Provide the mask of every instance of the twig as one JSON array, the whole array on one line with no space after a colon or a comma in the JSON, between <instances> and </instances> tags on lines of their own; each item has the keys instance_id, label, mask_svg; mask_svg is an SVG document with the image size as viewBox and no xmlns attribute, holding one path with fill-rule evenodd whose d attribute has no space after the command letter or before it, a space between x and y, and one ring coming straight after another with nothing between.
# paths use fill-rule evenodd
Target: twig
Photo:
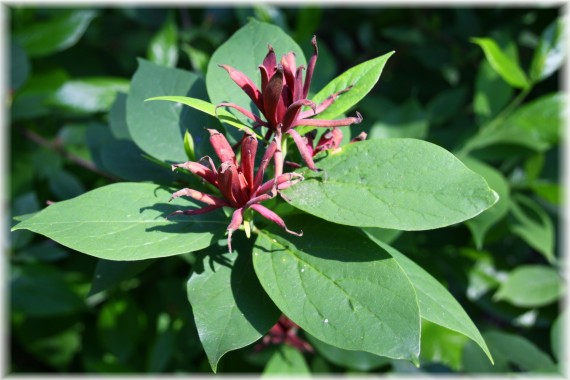
<instances>
[{"instance_id":1,"label":"twig","mask_svg":"<svg viewBox=\"0 0 570 380\"><path fill-rule=\"evenodd\" d=\"M102 171L98 168L90 161L86 160L71 153L66 150L57 140L53 142L49 141L36 133L28 129L25 128L20 130L23 135L30 140L43 147L53 151L61 155L67 159L75 164L88 170L98 174L114 182L119 182L119 179L109 174Z\"/></svg>"}]
</instances>

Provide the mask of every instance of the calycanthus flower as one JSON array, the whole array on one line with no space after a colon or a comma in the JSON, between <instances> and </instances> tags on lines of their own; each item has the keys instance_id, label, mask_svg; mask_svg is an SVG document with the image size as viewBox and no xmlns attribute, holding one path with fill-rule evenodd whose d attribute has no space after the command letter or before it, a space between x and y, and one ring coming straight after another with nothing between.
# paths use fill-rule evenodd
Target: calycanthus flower
<instances>
[{"instance_id":1,"label":"calycanthus flower","mask_svg":"<svg viewBox=\"0 0 570 380\"><path fill-rule=\"evenodd\" d=\"M263 126L268 128L266 139L275 134L277 142L281 143L281 134L287 134L291 136L298 148L302 158L311 170L318 170L313 161L311 152L307 150L307 146L300 135L294 128L300 126L327 127L337 127L360 123L363 119L357 111L357 116L334 120L324 120L310 118L321 113L329 107L340 94L350 90L352 86L332 94L319 105L307 99L312 77L318 56L317 37L313 37L312 42L314 53L309 62L304 82L302 72L306 68L302 66L296 67L295 53L290 52L283 56L278 64L273 48L269 45L268 52L259 68L261 76L261 90L257 87L253 81L243 73L236 69L227 65L219 65L229 73L231 78L250 98L265 118L265 121L250 111L238 105L231 103L221 103L217 107L232 107L255 122L255 127ZM281 173L282 160L276 160L276 170ZM301 110L306 106L311 108L307 110Z\"/></svg>"},{"instance_id":2,"label":"calycanthus flower","mask_svg":"<svg viewBox=\"0 0 570 380\"><path fill-rule=\"evenodd\" d=\"M198 162L190 161L184 163L171 165L173 170L180 167L186 169L202 178L220 191L222 197L212 195L188 188L181 189L173 194L170 200L183 196L187 196L207 205L199 209L179 210L169 215L196 215L210 212L225 206L235 208L228 229L228 246L231 253L231 237L233 232L239 228L244 220L244 212L249 208L253 209L267 219L275 223L288 232L298 236L303 235L288 229L283 221L276 213L261 205L260 203L274 197L278 191L291 186L303 179L302 175L295 173L276 174L275 178L263 182L264 173L269 163L279 150L275 140L269 144L265 152L258 170L254 174L254 166L258 143L255 137L247 135L242 139L241 150L241 161L238 161L232 148L225 137L216 130L210 129L210 142L221 162L220 168L216 168L210 157L203 157L208 159L209 167Z\"/></svg>"}]
</instances>

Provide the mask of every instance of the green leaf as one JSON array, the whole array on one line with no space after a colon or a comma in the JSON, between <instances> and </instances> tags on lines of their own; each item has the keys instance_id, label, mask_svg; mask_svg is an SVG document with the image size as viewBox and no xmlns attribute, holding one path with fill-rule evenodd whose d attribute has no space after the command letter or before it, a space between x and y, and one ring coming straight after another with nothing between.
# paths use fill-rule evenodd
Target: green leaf
<instances>
[{"instance_id":1,"label":"green leaf","mask_svg":"<svg viewBox=\"0 0 570 380\"><path fill-rule=\"evenodd\" d=\"M421 354L421 359L427 362L433 362L445 364L456 371L462 370L462 357L464 346L468 342L468 338L464 335L440 326L422 319Z\"/></svg>"},{"instance_id":2,"label":"green leaf","mask_svg":"<svg viewBox=\"0 0 570 380\"><path fill-rule=\"evenodd\" d=\"M387 229L370 227L365 227L361 229L366 233L367 236L371 237L373 241L380 240L387 244L390 244L398 238L402 233L402 231L398 230Z\"/></svg>"},{"instance_id":3,"label":"green leaf","mask_svg":"<svg viewBox=\"0 0 570 380\"><path fill-rule=\"evenodd\" d=\"M263 371L262 377L281 376L300 376L304 375L306 376L310 374L310 370L302 353L292 347L285 345L281 345L273 354Z\"/></svg>"},{"instance_id":4,"label":"green leaf","mask_svg":"<svg viewBox=\"0 0 570 380\"><path fill-rule=\"evenodd\" d=\"M251 19L247 24L235 33L213 53L208 66L206 77L206 84L211 103L216 104L224 102L231 102L243 107L259 115L258 110L252 103L250 98L231 79L228 73L217 65L224 64L231 66L247 75L260 88L260 76L258 67L262 62L268 51L268 43L273 47L279 60L281 56L291 51L295 53L297 66L304 65L306 68L306 62L301 48L286 34L278 27ZM230 112L243 122L248 122L246 117L234 110L230 110ZM231 129L227 130L236 140L242 136L240 132Z\"/></svg>"},{"instance_id":5,"label":"green leaf","mask_svg":"<svg viewBox=\"0 0 570 380\"><path fill-rule=\"evenodd\" d=\"M55 196L57 200L64 200L72 198L80 195L85 192L85 188L83 184L76 176L69 172L64 170L59 170L49 177L49 186L50 190Z\"/></svg>"},{"instance_id":6,"label":"green leaf","mask_svg":"<svg viewBox=\"0 0 570 380\"><path fill-rule=\"evenodd\" d=\"M103 77L91 77L89 78L75 79L65 82L47 101L49 105L71 112L85 114L99 112L108 111L113 103L118 92L127 92L129 88L129 81L121 78Z\"/></svg>"},{"instance_id":7,"label":"green leaf","mask_svg":"<svg viewBox=\"0 0 570 380\"><path fill-rule=\"evenodd\" d=\"M178 49L177 45L178 31L175 23L170 16L158 32L152 38L148 47L147 55L149 60L156 64L171 67L175 67L178 60Z\"/></svg>"},{"instance_id":8,"label":"green leaf","mask_svg":"<svg viewBox=\"0 0 570 380\"><path fill-rule=\"evenodd\" d=\"M492 167L470 157L466 157L461 160L467 167L483 177L492 188L497 192L499 199L497 203L474 218L465 222L472 234L475 244L478 249L482 248L485 236L488 231L508 213L510 204L510 192L508 182L500 172Z\"/></svg>"},{"instance_id":9,"label":"green leaf","mask_svg":"<svg viewBox=\"0 0 570 380\"><path fill-rule=\"evenodd\" d=\"M18 196L18 197L13 200L11 207L11 214L12 218L21 215L33 213L40 209L39 201L35 192L28 192ZM11 249L18 250L23 248L30 243L33 238L33 234L28 231L15 231L10 235L11 241ZM13 220L12 222L12 227L16 224Z\"/></svg>"},{"instance_id":10,"label":"green leaf","mask_svg":"<svg viewBox=\"0 0 570 380\"><path fill-rule=\"evenodd\" d=\"M328 344L321 341L307 333L306 335L307 339L316 350L320 354L334 364L343 367L360 371L365 371L367 372L386 365L392 362L388 358L372 354L368 352L362 351L345 350Z\"/></svg>"},{"instance_id":11,"label":"green leaf","mask_svg":"<svg viewBox=\"0 0 570 380\"><path fill-rule=\"evenodd\" d=\"M473 38L470 40L482 48L486 58L493 68L507 83L516 88L525 88L530 85L529 81L517 62L509 57L506 53L502 51L498 44L492 38Z\"/></svg>"},{"instance_id":12,"label":"green leaf","mask_svg":"<svg viewBox=\"0 0 570 380\"><path fill-rule=\"evenodd\" d=\"M296 237L274 227L260 231L254 249L253 260L255 271L264 289L283 313L311 335L324 342L343 349L369 352L378 355L415 361L419 354L420 323L418 305L414 290L406 276L395 260L372 242L359 236L354 230L304 215L288 217L287 223L290 229L304 231L303 237Z\"/></svg>"},{"instance_id":13,"label":"green leaf","mask_svg":"<svg viewBox=\"0 0 570 380\"><path fill-rule=\"evenodd\" d=\"M564 37L563 39L565 23L563 18L558 18L545 29L542 34L538 45L535 50L530 70L530 76L533 81L541 81L548 77L562 66L566 54L565 50Z\"/></svg>"},{"instance_id":14,"label":"green leaf","mask_svg":"<svg viewBox=\"0 0 570 380\"><path fill-rule=\"evenodd\" d=\"M97 334L105 350L117 357L119 361L126 363L128 359L134 352L143 336L145 320L144 321L145 314L141 311L133 298L127 294L121 296L112 298L106 302L98 313L97 328Z\"/></svg>"},{"instance_id":15,"label":"green leaf","mask_svg":"<svg viewBox=\"0 0 570 380\"><path fill-rule=\"evenodd\" d=\"M127 123L126 118L126 114L127 94L120 92L118 92L109 112L109 126L112 133L115 139L124 140L132 140L129 132Z\"/></svg>"},{"instance_id":16,"label":"green leaf","mask_svg":"<svg viewBox=\"0 0 570 380\"><path fill-rule=\"evenodd\" d=\"M26 53L17 41L10 40L10 72L9 76L10 80L10 90L14 91L18 89L25 84L28 79L30 72L30 64L29 59Z\"/></svg>"},{"instance_id":17,"label":"green leaf","mask_svg":"<svg viewBox=\"0 0 570 380\"><path fill-rule=\"evenodd\" d=\"M385 114L372 125L369 136L370 139L408 137L421 139L427 136L429 126L427 122L425 113L418 101L413 98L411 98L402 105L386 110Z\"/></svg>"},{"instance_id":18,"label":"green leaf","mask_svg":"<svg viewBox=\"0 0 570 380\"><path fill-rule=\"evenodd\" d=\"M177 96L162 96L146 99L144 101L150 101L161 100L184 104L194 109L218 118L222 122L226 123L232 126L256 136L260 139L264 138L259 135L251 128L245 124L244 124L237 118L225 109L221 108L216 109L215 105L199 99L189 97Z\"/></svg>"},{"instance_id":19,"label":"green leaf","mask_svg":"<svg viewBox=\"0 0 570 380\"><path fill-rule=\"evenodd\" d=\"M499 373L510 372L514 370L509 367L508 363L516 364L518 371L536 371L541 369L550 367L553 363L550 357L528 340L521 336L497 331L489 331L484 334L484 339L488 342L489 346L495 360L495 366L490 365L479 351L474 349L473 345L468 343L465 348L463 355L463 367L466 372L475 373L481 373L494 372Z\"/></svg>"},{"instance_id":20,"label":"green leaf","mask_svg":"<svg viewBox=\"0 0 570 380\"><path fill-rule=\"evenodd\" d=\"M566 312L562 311L555 320L552 325L550 332L551 350L555 358L559 361L563 358L561 354L563 350L563 346L562 339L564 330L561 326L565 321L566 316Z\"/></svg>"},{"instance_id":21,"label":"green leaf","mask_svg":"<svg viewBox=\"0 0 570 380\"><path fill-rule=\"evenodd\" d=\"M486 344L477 328L462 307L449 292L446 288L422 268L397 250L381 241L374 239L372 240L381 247L398 262L414 287L417 294L421 318L438 325L466 336L478 344L488 357L491 362L493 361Z\"/></svg>"},{"instance_id":22,"label":"green leaf","mask_svg":"<svg viewBox=\"0 0 570 380\"><path fill-rule=\"evenodd\" d=\"M64 278L64 273L54 267L43 264L29 264L22 267L14 267L10 282L11 307L13 311L18 311L23 313L28 317L42 317L56 315L63 315L78 312L84 309L85 305L82 299L72 290L70 282Z\"/></svg>"},{"instance_id":23,"label":"green leaf","mask_svg":"<svg viewBox=\"0 0 570 380\"><path fill-rule=\"evenodd\" d=\"M439 146L424 141L409 139L382 139L364 141L343 147L317 162L317 166L326 172L327 179L306 169L300 172L306 177L304 181L283 191L292 205L316 216L337 223L363 227L378 227L403 230L418 230L438 228L460 222L478 215L497 201L497 194L489 188L484 179L467 168L453 155Z\"/></svg>"},{"instance_id":24,"label":"green leaf","mask_svg":"<svg viewBox=\"0 0 570 380\"><path fill-rule=\"evenodd\" d=\"M124 281L130 279L147 268L150 265L155 261L153 260L121 261L112 261L103 259L99 259L96 266L91 287L89 294L90 296L111 288L115 287Z\"/></svg>"},{"instance_id":25,"label":"green leaf","mask_svg":"<svg viewBox=\"0 0 570 380\"><path fill-rule=\"evenodd\" d=\"M549 216L543 208L533 200L519 193L513 197L514 202L511 202L510 210L516 221L510 227L513 233L521 238L545 257L551 263L555 261L554 251L555 237L554 225Z\"/></svg>"},{"instance_id":26,"label":"green leaf","mask_svg":"<svg viewBox=\"0 0 570 380\"><path fill-rule=\"evenodd\" d=\"M473 104L473 108L478 118L480 124L487 122L497 115L506 105L511 98L513 93L513 88L500 78L499 74L494 70L488 61L484 61L480 64L475 81L475 90Z\"/></svg>"},{"instance_id":27,"label":"green leaf","mask_svg":"<svg viewBox=\"0 0 570 380\"><path fill-rule=\"evenodd\" d=\"M133 140L144 152L160 160L178 163L187 161L182 137L187 129L196 136L206 128L215 128L217 122L193 110L183 109L182 105L146 102L144 100L154 96L190 96L203 99L206 95L203 80L193 73L179 69L163 67L142 59L138 59L139 66L131 82L131 88L127 100L127 124Z\"/></svg>"},{"instance_id":28,"label":"green leaf","mask_svg":"<svg viewBox=\"0 0 570 380\"><path fill-rule=\"evenodd\" d=\"M338 97L332 105L323 112L315 117L319 119L333 119L349 110L368 94L377 82L388 59L394 53L393 51L376 58L369 60L351 68L334 79L315 95L312 100L318 104L334 93L345 89L350 86L354 86L349 91Z\"/></svg>"},{"instance_id":29,"label":"green leaf","mask_svg":"<svg viewBox=\"0 0 570 380\"><path fill-rule=\"evenodd\" d=\"M427 116L430 124L442 124L450 119L459 111L462 106L465 106L465 100L467 99L468 89L465 85L460 87L452 88L442 92L435 96L426 106Z\"/></svg>"},{"instance_id":30,"label":"green leaf","mask_svg":"<svg viewBox=\"0 0 570 380\"><path fill-rule=\"evenodd\" d=\"M22 30L15 33L15 38L25 49L31 57L38 57L48 55L68 48L74 45L82 36L92 20L98 13L93 10L78 10L74 11L60 11L58 16L45 21L36 21Z\"/></svg>"},{"instance_id":31,"label":"green leaf","mask_svg":"<svg viewBox=\"0 0 570 380\"><path fill-rule=\"evenodd\" d=\"M210 56L205 52L196 48L195 48L188 44L183 44L182 49L187 55L194 70L194 71L203 73L204 75L207 71L207 69L210 58Z\"/></svg>"},{"instance_id":32,"label":"green leaf","mask_svg":"<svg viewBox=\"0 0 570 380\"><path fill-rule=\"evenodd\" d=\"M561 277L556 270L550 267L542 265L522 265L510 272L508 278L501 285L494 297L495 301L506 301L516 306L528 308L546 306L558 300L562 295L564 291Z\"/></svg>"},{"instance_id":33,"label":"green leaf","mask_svg":"<svg viewBox=\"0 0 570 380\"><path fill-rule=\"evenodd\" d=\"M263 336L278 320L280 312L265 293L254 274L251 259L251 253L244 249L238 249L238 254L221 255L218 251L216 255L205 256L203 260L203 271L195 271L190 278L187 285L188 298L191 304L199 336L213 371L216 372L218 363L221 357L229 351L244 347L254 342Z\"/></svg>"},{"instance_id":34,"label":"green leaf","mask_svg":"<svg viewBox=\"0 0 570 380\"><path fill-rule=\"evenodd\" d=\"M167 221L165 217L176 210L200 207L196 203L179 198L168 204L172 190L145 183L117 183L93 190L76 198L51 205L37 214L15 226L13 230L27 229L46 236L69 248L100 258L112 260L126 261L169 256L194 251L208 247L217 238L223 236L228 222L221 211L188 217L171 218Z\"/></svg>"}]
</instances>

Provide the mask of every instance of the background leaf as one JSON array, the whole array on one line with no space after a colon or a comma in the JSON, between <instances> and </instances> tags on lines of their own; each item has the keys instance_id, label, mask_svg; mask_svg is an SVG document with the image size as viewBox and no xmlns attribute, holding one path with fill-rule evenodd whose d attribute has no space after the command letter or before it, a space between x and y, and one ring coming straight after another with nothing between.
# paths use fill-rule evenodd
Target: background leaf
<instances>
[{"instance_id":1,"label":"background leaf","mask_svg":"<svg viewBox=\"0 0 570 380\"><path fill-rule=\"evenodd\" d=\"M482 48L486 58L496 72L508 83L512 86L518 88L525 88L530 84L525 74L516 61L512 59L502 51L498 44L492 38L474 38L471 40Z\"/></svg>"},{"instance_id":2,"label":"background leaf","mask_svg":"<svg viewBox=\"0 0 570 380\"><path fill-rule=\"evenodd\" d=\"M488 186L484 179L467 168L450 153L435 145L423 141L410 139L380 139L360 142L343 147L317 163L317 167L325 171L328 178L324 180L306 170L302 171L305 180L283 191L293 206L332 222L363 227L378 227L405 230L417 230L438 228L465 220L475 216L496 202L498 196Z\"/></svg>"},{"instance_id":3,"label":"background leaf","mask_svg":"<svg viewBox=\"0 0 570 380\"><path fill-rule=\"evenodd\" d=\"M168 18L159 31L155 34L148 47L147 57L150 61L159 65L170 67L175 67L178 60L178 48L177 44L178 36L178 32L177 27L172 18Z\"/></svg>"},{"instance_id":4,"label":"background leaf","mask_svg":"<svg viewBox=\"0 0 570 380\"><path fill-rule=\"evenodd\" d=\"M227 352L249 345L263 336L277 321L281 313L275 306L261 287L253 271L250 252L251 244L241 244L246 249L239 249L237 254L222 255L220 250L211 255L204 255L200 273L195 271L190 278L187 285L188 298L191 303L199 335L210 364L214 372L216 372L219 360ZM227 247L222 247L223 251L227 251ZM236 240L234 246L240 245Z\"/></svg>"},{"instance_id":5,"label":"background leaf","mask_svg":"<svg viewBox=\"0 0 570 380\"><path fill-rule=\"evenodd\" d=\"M552 303L559 299L563 293L563 285L562 280L556 270L550 267L541 265L521 265L509 273L508 278L501 285L494 297L497 301L503 300L517 306L527 308L544 306Z\"/></svg>"},{"instance_id":6,"label":"background leaf","mask_svg":"<svg viewBox=\"0 0 570 380\"><path fill-rule=\"evenodd\" d=\"M419 354L419 311L414 290L403 271L389 255L370 241L362 238L351 229L329 223L307 216L288 217L288 226L294 230L303 229L303 237L296 237L274 228L260 231L254 248L253 259L255 271L264 289L284 314L317 339L343 349L372 352L377 355L415 360Z\"/></svg>"},{"instance_id":7,"label":"background leaf","mask_svg":"<svg viewBox=\"0 0 570 380\"><path fill-rule=\"evenodd\" d=\"M417 100L412 97L399 107L394 107L385 111L381 117L376 119L377 121L371 126L369 137L370 139L387 138L395 138L404 137L422 139L427 136L429 126L426 118L426 114Z\"/></svg>"},{"instance_id":8,"label":"background leaf","mask_svg":"<svg viewBox=\"0 0 570 380\"><path fill-rule=\"evenodd\" d=\"M100 258L112 260L137 260L174 255L201 249L210 246L215 238L223 236L228 222L220 211L197 216L172 218L168 221L164 217L179 209L186 209L196 207L196 203L180 198L174 200L171 204L167 204L171 191L152 184L138 183L118 183L97 189L70 200L53 204L34 216L15 226L14 229L27 229L46 236L69 248Z\"/></svg>"},{"instance_id":9,"label":"background leaf","mask_svg":"<svg viewBox=\"0 0 570 380\"><path fill-rule=\"evenodd\" d=\"M121 261L114 261L102 259L99 259L93 276L93 280L89 294L90 296L98 293L102 291L107 290L119 285L123 281L128 280L144 270L153 263L153 260Z\"/></svg>"},{"instance_id":10,"label":"background leaf","mask_svg":"<svg viewBox=\"0 0 570 380\"><path fill-rule=\"evenodd\" d=\"M537 81L543 80L551 75L560 68L563 63L566 54L563 36L564 34L565 20L559 17L544 30L540 38L539 43L535 50L530 70L530 75L532 80Z\"/></svg>"},{"instance_id":11,"label":"background leaf","mask_svg":"<svg viewBox=\"0 0 570 380\"><path fill-rule=\"evenodd\" d=\"M308 366L303 356L304 355L294 348L286 345L282 345L273 353L263 372L262 377L273 376L279 375L280 376L292 376L309 375L310 371Z\"/></svg>"}]
</instances>

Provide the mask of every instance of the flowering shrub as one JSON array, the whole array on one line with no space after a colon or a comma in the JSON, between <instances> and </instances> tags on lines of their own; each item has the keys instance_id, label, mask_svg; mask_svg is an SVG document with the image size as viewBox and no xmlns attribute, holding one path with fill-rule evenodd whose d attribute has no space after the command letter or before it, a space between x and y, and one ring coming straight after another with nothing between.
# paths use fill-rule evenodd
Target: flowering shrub
<instances>
[{"instance_id":1,"label":"flowering shrub","mask_svg":"<svg viewBox=\"0 0 570 380\"><path fill-rule=\"evenodd\" d=\"M251 20L216 49L209 61L204 80L193 72L165 67L140 58L126 98L114 104L125 112L121 120L128 125L128 135L139 151L153 162L156 175L102 186L71 199L53 203L35 214L23 216L13 230L27 230L42 234L64 246L102 260L111 270L97 269L108 283L107 273L119 273L119 278L149 265L152 259L180 255L193 265L186 288L197 333L212 370L216 372L221 358L232 351L252 345L253 356L285 345L284 354L291 361L300 360L300 352L362 358L366 364L401 359L420 365L420 351L433 349L424 342L435 331L443 331L492 363L494 356L474 322L453 295L427 271L392 246L390 236L405 231L433 230L465 222L480 246L486 233L505 213L504 199L509 196L489 168L468 154L492 140L494 125L484 128L454 154L433 143L414 138L372 139L351 129L369 116L354 109L377 84L392 51L346 70L322 88L312 88L319 70L317 37L311 40L312 55L307 62L299 45L277 26ZM500 68L494 68L527 93L543 73L542 67L535 67L532 79ZM536 204L522 196L511 207L520 220ZM476 39L491 63L497 62L497 50L490 39ZM551 250L543 255L550 261L555 260ZM510 297L506 287L497 297Z\"/></svg>"}]
</instances>

